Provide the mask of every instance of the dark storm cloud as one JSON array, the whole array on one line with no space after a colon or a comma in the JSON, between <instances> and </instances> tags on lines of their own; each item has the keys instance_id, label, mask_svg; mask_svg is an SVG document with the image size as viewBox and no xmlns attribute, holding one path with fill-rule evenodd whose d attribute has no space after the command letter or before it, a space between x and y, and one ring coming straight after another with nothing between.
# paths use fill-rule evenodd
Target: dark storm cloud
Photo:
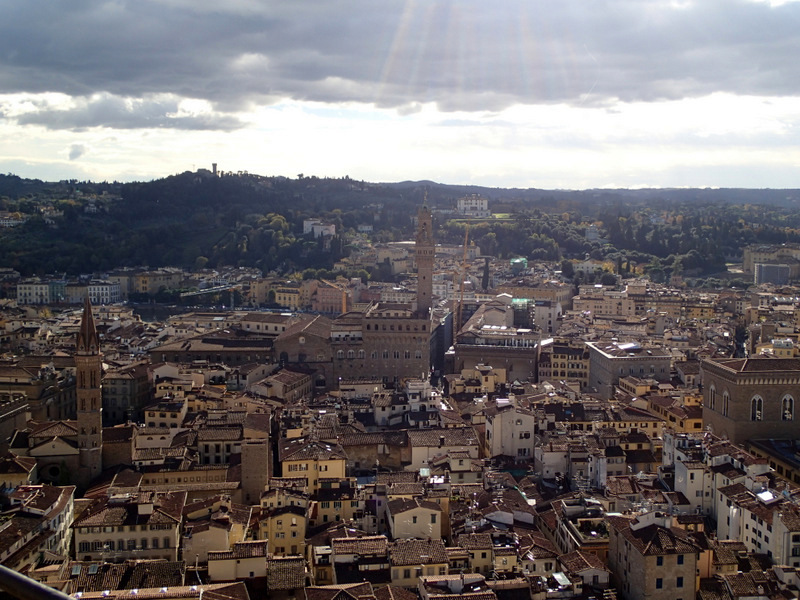
<instances>
[{"instance_id":1,"label":"dark storm cloud","mask_svg":"<svg viewBox=\"0 0 800 600\"><path fill-rule=\"evenodd\" d=\"M285 2L180 0L162 1L135 0L59 2L0 0L0 92L62 92L87 99L103 93L104 101L87 100L79 111L26 116L25 122L39 122L51 127L87 127L99 122L121 127L235 128L240 124L222 115L200 119L169 119L147 100L133 115L113 105L112 98L145 98L163 94L211 100L219 111L228 112L285 98L318 101L358 101L403 110L429 101L446 110L496 110L517 103L565 102L577 106L604 106L616 101L651 101L701 96L714 92L765 95L796 95L800 89L800 4L790 3L774 8L765 3L740 0L700 0L695 3L639 0L586 1L509 0L497 3L474 0L442 2L357 0Z\"/></svg>"}]
</instances>

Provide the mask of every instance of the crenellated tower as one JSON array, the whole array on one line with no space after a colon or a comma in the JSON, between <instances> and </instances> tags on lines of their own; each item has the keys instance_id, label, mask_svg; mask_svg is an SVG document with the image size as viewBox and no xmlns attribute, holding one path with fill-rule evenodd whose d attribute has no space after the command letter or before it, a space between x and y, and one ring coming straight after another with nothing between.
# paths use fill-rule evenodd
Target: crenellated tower
<instances>
[{"instance_id":1,"label":"crenellated tower","mask_svg":"<svg viewBox=\"0 0 800 600\"><path fill-rule=\"evenodd\" d=\"M75 479L76 484L85 487L102 472L102 388L101 384L102 368L102 357L99 340L92 312L91 304L87 296L79 330L77 335L75 361L77 382L76 391L78 439L80 467L80 471Z\"/></svg>"},{"instance_id":2,"label":"crenellated tower","mask_svg":"<svg viewBox=\"0 0 800 600\"><path fill-rule=\"evenodd\" d=\"M432 230L432 216L426 201L418 211L418 225L415 243L415 255L417 270L417 314L422 318L428 317L432 304L432 282L435 252L435 247Z\"/></svg>"}]
</instances>

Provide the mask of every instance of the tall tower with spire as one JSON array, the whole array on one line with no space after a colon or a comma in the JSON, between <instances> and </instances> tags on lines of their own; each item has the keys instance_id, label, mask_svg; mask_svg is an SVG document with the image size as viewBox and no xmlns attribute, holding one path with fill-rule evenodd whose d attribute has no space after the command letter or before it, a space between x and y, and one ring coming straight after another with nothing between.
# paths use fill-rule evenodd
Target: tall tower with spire
<instances>
[{"instance_id":1,"label":"tall tower with spire","mask_svg":"<svg viewBox=\"0 0 800 600\"><path fill-rule=\"evenodd\" d=\"M415 243L415 255L417 270L417 313L422 318L428 318L432 303L432 281L435 251L435 246L432 231L432 216L426 200L418 212L418 225Z\"/></svg>"},{"instance_id":2,"label":"tall tower with spire","mask_svg":"<svg viewBox=\"0 0 800 600\"><path fill-rule=\"evenodd\" d=\"M77 335L75 360L77 381L76 392L78 437L80 469L75 482L85 487L102 472L102 389L101 385L102 359L99 340L92 312L91 302L86 297L80 327Z\"/></svg>"}]
</instances>

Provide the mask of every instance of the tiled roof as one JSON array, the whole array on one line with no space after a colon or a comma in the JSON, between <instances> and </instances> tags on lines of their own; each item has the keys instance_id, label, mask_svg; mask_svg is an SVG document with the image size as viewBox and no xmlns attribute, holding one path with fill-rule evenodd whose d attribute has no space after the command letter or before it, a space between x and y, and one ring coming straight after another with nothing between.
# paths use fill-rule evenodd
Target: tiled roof
<instances>
[{"instance_id":1,"label":"tiled roof","mask_svg":"<svg viewBox=\"0 0 800 600\"><path fill-rule=\"evenodd\" d=\"M404 588L389 585L380 587L375 590L375 596L376 600L417 600L418 598L417 594Z\"/></svg>"},{"instance_id":2,"label":"tiled roof","mask_svg":"<svg viewBox=\"0 0 800 600\"><path fill-rule=\"evenodd\" d=\"M404 498L400 498L390 501L386 504L386 508L389 514L396 515L418 508L422 508L430 511L441 512L442 508L435 502L424 500L418 497L410 499Z\"/></svg>"},{"instance_id":3,"label":"tiled roof","mask_svg":"<svg viewBox=\"0 0 800 600\"><path fill-rule=\"evenodd\" d=\"M264 557L268 555L267 548L267 540L251 541L239 542L235 544L233 550L227 551L208 551L208 557L209 561L214 560L237 559Z\"/></svg>"},{"instance_id":4,"label":"tiled roof","mask_svg":"<svg viewBox=\"0 0 800 600\"><path fill-rule=\"evenodd\" d=\"M267 586L269 591L288 590L299 590L305 586L305 560L300 556L289 556L285 557L279 557L267 558L266 565Z\"/></svg>"},{"instance_id":5,"label":"tiled roof","mask_svg":"<svg viewBox=\"0 0 800 600\"><path fill-rule=\"evenodd\" d=\"M53 422L47 422L38 424L33 427L29 435L36 438L64 437L77 436L78 430L76 421L57 421Z\"/></svg>"},{"instance_id":6,"label":"tiled roof","mask_svg":"<svg viewBox=\"0 0 800 600\"><path fill-rule=\"evenodd\" d=\"M312 586L304 588L306 600L369 600L375 597L371 583L367 582L358 583L323 586Z\"/></svg>"},{"instance_id":7,"label":"tiled roof","mask_svg":"<svg viewBox=\"0 0 800 600\"><path fill-rule=\"evenodd\" d=\"M394 483L387 486L387 497L407 495L414 495L418 496L423 495L426 486L421 482L411 482L407 483Z\"/></svg>"},{"instance_id":8,"label":"tiled roof","mask_svg":"<svg viewBox=\"0 0 800 600\"><path fill-rule=\"evenodd\" d=\"M458 545L466 550L478 550L491 549L493 545L491 535L488 533L471 533L467 534L463 534L458 537Z\"/></svg>"},{"instance_id":9,"label":"tiled roof","mask_svg":"<svg viewBox=\"0 0 800 600\"><path fill-rule=\"evenodd\" d=\"M559 556L559 560L564 567L573 573L577 574L583 571L591 569L607 570L605 564L596 554L587 552L575 551Z\"/></svg>"},{"instance_id":10,"label":"tiled roof","mask_svg":"<svg viewBox=\"0 0 800 600\"><path fill-rule=\"evenodd\" d=\"M407 432L409 443L412 447L461 446L478 446L477 434L470 428L465 427L461 428L434 429L410 430Z\"/></svg>"},{"instance_id":11,"label":"tiled roof","mask_svg":"<svg viewBox=\"0 0 800 600\"><path fill-rule=\"evenodd\" d=\"M388 541L385 535L376 535L378 536L348 537L332 538L330 544L335 554L342 555L354 554L363 555L386 555L388 547Z\"/></svg>"},{"instance_id":12,"label":"tiled roof","mask_svg":"<svg viewBox=\"0 0 800 600\"><path fill-rule=\"evenodd\" d=\"M298 439L296 440L287 440L279 442L279 455L281 461L294 460L324 460L347 459L346 455L340 446L315 440Z\"/></svg>"},{"instance_id":13,"label":"tiled roof","mask_svg":"<svg viewBox=\"0 0 800 600\"><path fill-rule=\"evenodd\" d=\"M204 427L198 430L198 442L221 441L234 441L242 439L242 428L239 426L225 426L223 427Z\"/></svg>"},{"instance_id":14,"label":"tiled roof","mask_svg":"<svg viewBox=\"0 0 800 600\"><path fill-rule=\"evenodd\" d=\"M137 600L147 600L200 599L201 594L205 600L250 600L244 581L235 583L208 584L185 586L144 588L139 588L134 596L129 589L116 589L112 587L101 591L83 592L80 600L129 600L133 597Z\"/></svg>"},{"instance_id":15,"label":"tiled roof","mask_svg":"<svg viewBox=\"0 0 800 600\"><path fill-rule=\"evenodd\" d=\"M393 543L390 547L390 561L393 566L420 565L421 564L446 564L448 561L444 543L441 539L421 540L410 539L412 540L399 540Z\"/></svg>"},{"instance_id":16,"label":"tiled roof","mask_svg":"<svg viewBox=\"0 0 800 600\"><path fill-rule=\"evenodd\" d=\"M762 373L786 371L800 371L800 359L796 358L776 358L759 356L750 358L740 359L709 359L703 364L715 364L739 373Z\"/></svg>"},{"instance_id":17,"label":"tiled roof","mask_svg":"<svg viewBox=\"0 0 800 600\"><path fill-rule=\"evenodd\" d=\"M151 514L139 514L138 507L138 502L147 502L149 493L126 499L102 498L88 509L84 513L80 518L73 523L73 527L117 526L134 525L140 525L144 523L169 525L177 527L181 519L181 514L186 498L186 492L173 492L157 495L153 498L154 508Z\"/></svg>"},{"instance_id":18,"label":"tiled roof","mask_svg":"<svg viewBox=\"0 0 800 600\"><path fill-rule=\"evenodd\" d=\"M612 527L643 555L664 555L698 553L698 547L682 537L686 532L674 528L670 529L653 524L635 530L630 527L632 521L623 517L610 516L606 518Z\"/></svg>"},{"instance_id":19,"label":"tiled roof","mask_svg":"<svg viewBox=\"0 0 800 600\"><path fill-rule=\"evenodd\" d=\"M35 467L37 462L35 458L20 456L9 453L0 460L0 474L30 474Z\"/></svg>"}]
</instances>

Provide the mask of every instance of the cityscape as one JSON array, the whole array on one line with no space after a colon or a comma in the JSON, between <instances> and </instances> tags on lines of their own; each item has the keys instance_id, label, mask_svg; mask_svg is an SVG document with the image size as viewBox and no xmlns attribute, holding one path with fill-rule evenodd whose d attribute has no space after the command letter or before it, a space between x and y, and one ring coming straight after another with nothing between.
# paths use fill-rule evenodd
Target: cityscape
<instances>
[{"instance_id":1,"label":"cityscape","mask_svg":"<svg viewBox=\"0 0 800 600\"><path fill-rule=\"evenodd\" d=\"M0 0L0 586L3 600L800 600L800 0L427 0L302 0L85 0L70 2Z\"/></svg>"},{"instance_id":2,"label":"cityscape","mask_svg":"<svg viewBox=\"0 0 800 600\"><path fill-rule=\"evenodd\" d=\"M660 261L644 256L645 247L657 251L658 221L680 227L646 202L621 219L577 217L573 206L557 217L583 236L552 253L544 234L530 237L543 249L511 257L485 228L550 223L546 214L505 213L508 201L476 193L454 197L419 183L410 194L416 209L399 228L401 239L381 241L380 206L365 198L372 221L346 225L342 212L268 222L296 236L320 269L270 271L196 259L193 265L125 266L94 273L31 274L7 266L2 270L0 392L3 485L0 557L2 564L74 599L148 597L291 598L552 599L723 599L796 597L800 577L800 467L795 399L800 397L800 295L792 284L800 275L800 246L791 227L752 223L757 240L783 233L788 241L745 245L738 261L690 261L691 253ZM77 193L89 184L70 183L71 193L28 194L26 208L8 195L1 237L43 228L54 241L68 222L113 222L114 194ZM184 177L205 186L225 177L215 166ZM631 243L641 245L619 254L632 223ZM31 265L22 254L15 259L23 271ZM441 242L453 230L462 243Z\"/></svg>"}]
</instances>

